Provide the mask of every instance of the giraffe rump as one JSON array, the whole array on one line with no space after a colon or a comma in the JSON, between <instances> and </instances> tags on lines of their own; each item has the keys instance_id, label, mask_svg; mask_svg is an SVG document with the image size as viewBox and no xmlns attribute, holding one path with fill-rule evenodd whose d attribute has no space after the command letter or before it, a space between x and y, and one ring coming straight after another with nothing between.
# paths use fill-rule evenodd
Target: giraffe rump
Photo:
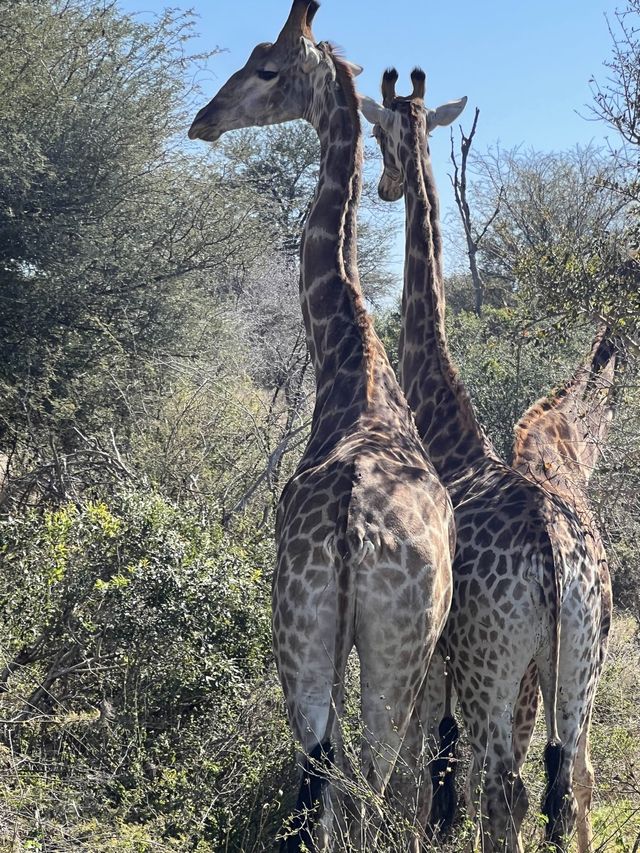
<instances>
[{"instance_id":1,"label":"giraffe rump","mask_svg":"<svg viewBox=\"0 0 640 853\"><path fill-rule=\"evenodd\" d=\"M586 505L586 490L593 470L599 456L599 445L606 440L616 408L618 390L615 379L625 359L623 343L603 324L597 332L589 355L565 385L534 403L521 418L515 429L515 438L512 456L515 467L561 497Z\"/></svg>"}]
</instances>

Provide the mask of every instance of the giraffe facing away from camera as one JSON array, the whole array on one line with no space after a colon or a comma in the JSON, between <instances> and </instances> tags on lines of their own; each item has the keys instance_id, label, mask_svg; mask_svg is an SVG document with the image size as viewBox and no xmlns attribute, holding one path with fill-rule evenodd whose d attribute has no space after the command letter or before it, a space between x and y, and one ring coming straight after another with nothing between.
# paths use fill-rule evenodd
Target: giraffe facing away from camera
<instances>
[{"instance_id":1,"label":"giraffe facing away from camera","mask_svg":"<svg viewBox=\"0 0 640 853\"><path fill-rule=\"evenodd\" d=\"M612 610L611 582L605 551L595 520L588 492L589 482L609 433L614 415L616 392L614 383L621 359L622 344L603 324L596 334L589 356L565 385L533 404L523 416L517 426L512 458L513 467L576 510L585 529L592 534L587 539L591 560L599 566L602 603L601 627L600 668L604 663ZM592 851L592 828L589 814L594 784L594 774L590 758L589 739L591 712L590 708L578 745L573 781L578 810L577 819L578 846L581 851ZM522 686L514 723L515 754L520 767L525 758L532 734L538 699L538 672L533 662Z\"/></svg>"},{"instance_id":2,"label":"giraffe facing away from camera","mask_svg":"<svg viewBox=\"0 0 640 853\"><path fill-rule=\"evenodd\" d=\"M520 827L529 802L514 753L513 724L521 683L534 657L545 703L547 730L546 764L548 780L544 804L547 839L563 851L575 822L576 802L570 783L579 742L589 715L599 670L602 604L600 571L591 555L587 533L575 511L501 461L479 425L467 393L451 361L444 326L445 302L441 261L442 249L437 195L430 160L427 134L437 126L452 123L467 99L432 110L424 106L425 76L418 68L412 74L413 94L406 98L396 96L397 71L389 70L383 77L383 105L362 97L361 109L374 126L374 133L383 153L384 170L378 189L383 200L405 199L406 223L405 273L400 350L400 379L428 452L453 501L457 531L452 609L441 639L472 747L471 792L479 792L479 827L484 851L521 851Z\"/></svg>"},{"instance_id":3,"label":"giraffe facing away from camera","mask_svg":"<svg viewBox=\"0 0 640 853\"><path fill-rule=\"evenodd\" d=\"M361 667L361 710L365 733L362 749L362 772L376 793L385 793L451 601L451 564L455 537L450 500L426 454L404 396L364 307L356 264L356 212L361 186L362 136L351 64L336 56L328 43L315 43L311 27L318 3L296 0L277 42L257 45L246 64L195 117L189 136L213 141L229 129L305 118L317 130L322 148L319 181L302 239L300 299L316 380L316 401L309 441L295 473L282 492L277 519L277 562L273 590L273 630L275 655L292 729L306 756L293 831L285 844L286 850L315 849L329 843L335 802L329 782L343 699L343 678L348 654L355 645ZM398 799L417 804L416 783ZM309 825L325 805L316 835ZM410 773L392 784L412 786Z\"/></svg>"}]
</instances>

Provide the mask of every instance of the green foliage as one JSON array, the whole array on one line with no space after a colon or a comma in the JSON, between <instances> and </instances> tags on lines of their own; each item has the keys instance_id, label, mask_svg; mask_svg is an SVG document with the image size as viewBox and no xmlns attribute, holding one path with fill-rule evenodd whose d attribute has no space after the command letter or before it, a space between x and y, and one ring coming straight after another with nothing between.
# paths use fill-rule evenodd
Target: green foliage
<instances>
[{"instance_id":1,"label":"green foliage","mask_svg":"<svg viewBox=\"0 0 640 853\"><path fill-rule=\"evenodd\" d=\"M390 309L376 315L375 320L376 331L385 347L387 354L392 365L397 373L398 363L398 350L402 321L400 308L396 309Z\"/></svg>"},{"instance_id":2,"label":"green foliage","mask_svg":"<svg viewBox=\"0 0 640 853\"><path fill-rule=\"evenodd\" d=\"M546 323L530 324L524 312L516 308L494 308L486 306L481 318L471 310L460 310L447 313L447 332L450 351L472 400L480 421L503 458L510 459L514 435L514 426L529 405L569 377L587 350L590 332L586 331L569 341ZM397 356L401 325L400 310L390 310L376 317L376 326L393 364L397 366Z\"/></svg>"},{"instance_id":3,"label":"green foliage","mask_svg":"<svg viewBox=\"0 0 640 853\"><path fill-rule=\"evenodd\" d=\"M560 322L570 333L583 322L602 315L628 329L637 315L640 273L637 262L629 258L629 231L637 217L637 201L632 190L636 182L637 156L628 162L611 157L611 153L589 147L550 153L519 149L509 151L491 150L473 158L475 178L470 188L473 219L483 234L479 247L478 261L486 286L488 304L517 306L532 322L546 316ZM457 300L468 307L470 283L465 298Z\"/></svg>"},{"instance_id":4,"label":"green foliage","mask_svg":"<svg viewBox=\"0 0 640 853\"><path fill-rule=\"evenodd\" d=\"M229 176L232 181L244 183L252 188L259 203L254 215L261 221L261 229L279 250L293 259L299 256L300 237L306 214L316 186L320 153L319 138L306 123L297 122L268 128L264 130L246 129L221 140L221 151L231 171Z\"/></svg>"},{"instance_id":5,"label":"green foliage","mask_svg":"<svg viewBox=\"0 0 640 853\"><path fill-rule=\"evenodd\" d=\"M565 318L577 315L587 317L605 317L622 333L635 335L640 311L640 266L635 260L626 260L619 245L606 236L600 237L589 236L579 241L559 242L546 246L537 245L521 254L516 263L515 271L523 291L522 296L534 306L534 312L540 313L540 302L550 314Z\"/></svg>"},{"instance_id":6,"label":"green foliage","mask_svg":"<svg viewBox=\"0 0 640 853\"><path fill-rule=\"evenodd\" d=\"M554 336L549 334L544 326L530 327L517 309L494 309L487 307L481 319L471 312L462 312L449 317L448 328L450 347L454 360L460 367L461 376L476 408L480 420L503 458L510 459L514 435L514 426L530 404L572 373L575 365L585 352L576 341L561 348Z\"/></svg>"},{"instance_id":7,"label":"green foliage","mask_svg":"<svg viewBox=\"0 0 640 853\"><path fill-rule=\"evenodd\" d=\"M1 327L3 344L1 382L5 429L13 432L25 424L55 424L63 441L73 442L73 425L85 426L101 416L100 393L117 356L126 364L132 349L152 351L161 339L169 347L177 345L175 322L182 309L167 289L167 282L192 270L198 247L180 239L193 223L185 204L195 190L195 176L171 167L170 139L184 117L176 108L191 61L181 46L190 29L190 17L168 14L152 25L138 24L97 2L45 3L16 2L0 8L3 37L0 53L0 91L3 103L1 123L0 280L5 301Z\"/></svg>"},{"instance_id":8,"label":"green foliage","mask_svg":"<svg viewBox=\"0 0 640 853\"><path fill-rule=\"evenodd\" d=\"M88 820L96 803L103 812L127 823L154 824L153 832L171 838L194 837L214 839L238 830L233 821L247 818L246 803L269 774L281 773L289 758L285 724L272 687L269 595L273 556L272 541L252 537L250 528L241 527L232 534L156 496L130 493L78 506L68 504L42 514L32 512L1 522L2 568L0 575L1 649L8 666L1 678L6 687L4 743L25 753L28 784L37 786L50 775L60 781L70 772L72 786L86 773L89 785L77 809ZM50 793L36 797L34 790L28 799L30 809L40 800L43 820L59 821ZM243 812L238 812L238 797L246 804Z\"/></svg>"},{"instance_id":9,"label":"green foliage","mask_svg":"<svg viewBox=\"0 0 640 853\"><path fill-rule=\"evenodd\" d=\"M85 702L95 708L103 697L125 714L132 713L140 690L145 694L146 714L161 712L172 725L247 678L262 674L269 655L268 592L273 554L269 540L252 542L249 535L225 533L216 523L201 521L159 497L133 494L113 497L110 505L90 501L83 506L67 505L41 514L33 512L2 522L3 565L25 581L15 587L5 571L1 600L3 621L13 629L3 640L7 660L44 633L36 656L40 664L49 663L64 649L73 649L73 662L89 661ZM121 683L122 672L127 672L128 683Z\"/></svg>"},{"instance_id":10,"label":"green foliage","mask_svg":"<svg viewBox=\"0 0 640 853\"><path fill-rule=\"evenodd\" d=\"M191 111L193 74L205 57L187 53L193 18L188 13L168 12L146 24L118 12L116 6L92 0L37 2L0 3L0 93L3 104L0 126L0 276L4 308L0 320L0 446L11 451L13 473L60 499L70 493L69 480L95 481L100 451L112 455L129 451L142 422L159 411L187 370L237 359L239 344L225 333L233 305L228 298L238 272L274 249L282 234L265 234L256 201L266 189L230 179L228 161L195 148L185 155L183 139ZM254 139L253 150L271 148L270 139ZM102 464L102 480L113 477L113 466ZM67 469L66 483L61 482L60 469Z\"/></svg>"}]
</instances>

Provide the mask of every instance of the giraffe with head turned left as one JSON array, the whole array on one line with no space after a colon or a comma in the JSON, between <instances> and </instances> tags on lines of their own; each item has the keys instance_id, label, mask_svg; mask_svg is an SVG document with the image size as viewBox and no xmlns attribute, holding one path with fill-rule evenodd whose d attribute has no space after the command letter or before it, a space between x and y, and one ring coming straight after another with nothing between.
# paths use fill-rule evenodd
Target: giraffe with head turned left
<instances>
[{"instance_id":1,"label":"giraffe with head turned left","mask_svg":"<svg viewBox=\"0 0 640 853\"><path fill-rule=\"evenodd\" d=\"M275 42L257 45L247 62L196 116L189 137L213 141L230 129L304 118L316 129L322 145L319 182L302 238L300 296L308 343L316 374L316 401L309 441L299 465L281 495L276 525L277 561L273 589L273 634L275 655L291 727L305 754L296 818L286 850L315 850L329 843L334 803L329 782L343 701L345 665L353 645L358 651L361 673L361 708L365 737L362 747L362 773L376 794L386 795L435 646L445 621L451 599L451 563L455 536L451 503L429 460L400 387L365 309L357 274L356 249L356 210L360 194L362 138L352 66L337 56L328 43L315 43L311 25L319 4L306 0L294 0L287 22ZM393 787L410 814L425 807L426 791L418 791L410 773L394 776ZM311 827L323 801L321 826ZM411 840L414 850L420 842L415 831Z\"/></svg>"},{"instance_id":2,"label":"giraffe with head turned left","mask_svg":"<svg viewBox=\"0 0 640 853\"><path fill-rule=\"evenodd\" d=\"M603 604L600 570L590 551L589 534L575 510L501 461L478 423L467 393L456 372L448 350L444 322L445 302L438 198L430 162L428 135L436 126L451 123L463 108L466 99L431 110L425 107L425 75L418 68L412 73L413 93L408 97L396 96L397 71L390 70L383 75L383 105L362 97L361 109L374 126L374 134L383 152L384 168L378 191L385 201L404 197L406 216L405 274L400 347L400 379L426 447L453 500L457 531L452 610L441 639L472 748L471 792L478 792L479 826L483 851L522 851L520 828L529 802L514 749L513 726L521 685L534 658L544 699L547 728L546 766L549 785L544 805L547 841L564 851L575 823L577 803L570 784L580 739L591 708L599 668Z\"/></svg>"}]
</instances>

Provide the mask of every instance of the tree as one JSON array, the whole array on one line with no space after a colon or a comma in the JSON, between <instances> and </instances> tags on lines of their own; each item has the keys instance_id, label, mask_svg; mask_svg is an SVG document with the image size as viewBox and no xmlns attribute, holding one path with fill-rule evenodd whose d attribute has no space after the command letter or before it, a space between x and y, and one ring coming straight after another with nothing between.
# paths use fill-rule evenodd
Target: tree
<instances>
[{"instance_id":1,"label":"tree","mask_svg":"<svg viewBox=\"0 0 640 853\"><path fill-rule=\"evenodd\" d=\"M625 277L620 236L624 227L627 203L614 188L622 175L621 166L603 152L590 147L577 148L572 151L548 154L532 151L495 149L472 159L475 181L467 190L472 221L489 223L477 252L478 265L491 301L502 305L521 306L530 321L544 317L572 325L602 315L614 321L632 314L637 303L637 293L632 282Z\"/></svg>"},{"instance_id":2,"label":"tree","mask_svg":"<svg viewBox=\"0 0 640 853\"><path fill-rule=\"evenodd\" d=\"M472 128L467 137L460 127L460 147L461 159L459 167L455 154L453 130L451 134L451 160L455 171L451 179L457 207L463 227L467 246L467 254L474 296L474 308L477 316L481 316L485 293L485 284L478 268L477 257L481 242L499 212L502 195L502 190L498 194L495 209L479 231L474 228L471 212L467 195L467 165L469 155L475 134L480 111L476 107Z\"/></svg>"},{"instance_id":3,"label":"tree","mask_svg":"<svg viewBox=\"0 0 640 853\"><path fill-rule=\"evenodd\" d=\"M256 225L285 259L298 263L301 234L317 183L320 148L317 133L305 122L299 121L262 129L248 129L225 137L220 145L219 164L231 185L249 188L257 202L255 211ZM395 211L380 201L377 192L377 158L366 158L364 168L364 183L359 215L359 270L365 294L372 304L378 305L388 296L396 280L389 269L392 241L388 238L397 225Z\"/></svg>"},{"instance_id":4,"label":"tree","mask_svg":"<svg viewBox=\"0 0 640 853\"><path fill-rule=\"evenodd\" d=\"M223 191L220 176L183 155L174 138L185 127L189 71L202 57L186 55L183 45L191 30L191 16L168 12L151 24L141 24L119 14L115 5L91 1L36 3L19 1L0 5L0 93L3 105L0 127L0 283L2 295L0 372L1 442L8 447L27 430L32 435L55 424L59 446L66 451L78 444L74 426L91 430L103 416L113 371L130 369L161 350L189 353L192 308L235 256L248 252L243 216L249 204L245 195ZM126 418L126 411L115 405L116 417Z\"/></svg>"},{"instance_id":5,"label":"tree","mask_svg":"<svg viewBox=\"0 0 640 853\"><path fill-rule=\"evenodd\" d=\"M636 158L633 164L637 165L637 153L640 146L640 0L628 0L627 5L615 11L615 23L608 25L612 41L612 57L604 63L608 73L606 80L601 86L594 77L591 81L594 101L592 109L596 117L604 121L616 130L624 141L635 149Z\"/></svg>"}]
</instances>

